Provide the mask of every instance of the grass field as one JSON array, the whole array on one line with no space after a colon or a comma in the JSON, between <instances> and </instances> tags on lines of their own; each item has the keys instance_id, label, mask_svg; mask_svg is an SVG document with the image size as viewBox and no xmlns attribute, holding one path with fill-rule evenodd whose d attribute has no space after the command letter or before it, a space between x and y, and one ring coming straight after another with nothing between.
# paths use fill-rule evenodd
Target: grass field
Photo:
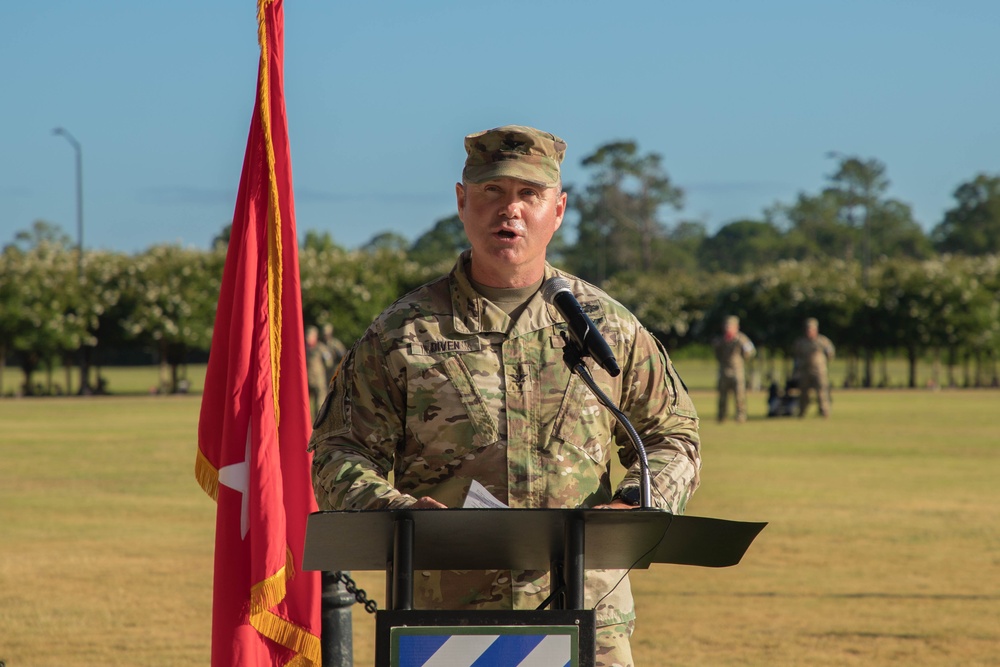
<instances>
[{"instance_id":1,"label":"grass field","mask_svg":"<svg viewBox=\"0 0 1000 667\"><path fill-rule=\"evenodd\" d=\"M124 367L100 368L100 376L105 379L108 392L112 395L149 395L157 393L159 387L167 382L169 375L167 371L162 372L158 366L131 366ZM24 381L23 371L15 367L8 367L4 369L0 390L0 397L11 397L19 390ZM200 392L204 384L206 366L202 364L194 364L180 367L179 377L187 380L192 391ZM62 393L66 383L66 372L62 367L52 371L51 378L54 393ZM45 392L49 385L49 375L43 371L33 373L32 384L41 386ZM79 388L79 368L71 367L69 384L74 392ZM97 372L92 370L91 383L96 382Z\"/></svg>"},{"instance_id":2,"label":"grass field","mask_svg":"<svg viewBox=\"0 0 1000 667\"><path fill-rule=\"evenodd\" d=\"M154 366L100 368L100 376L105 379L108 391L111 395L154 395L159 387L167 381L169 373ZM685 382L690 389L715 389L717 368L715 361L701 358L689 359L681 357L674 364L680 369ZM873 366L873 384L881 385L885 373L887 387L904 388L908 380L908 364L903 358L890 358L884 363L879 358ZM756 371L755 377L766 387L768 373L772 371L781 382L789 370L788 363L780 360L771 363L758 359L752 362L750 369ZM10 366L5 368L0 381L0 397L14 397L25 380L19 368ZM192 392L200 392L203 386L206 368L203 363L180 366L179 376L187 381ZM841 387L847 372L847 361L837 358L831 366L830 377L834 387ZM918 364L917 385L924 388L934 379L933 364L925 361ZM50 374L53 390L61 392L66 383L66 371L58 367ZM49 375L42 371L33 374L32 382L44 389L49 386ZM79 385L79 371L74 367L69 370L69 385L75 392ZM962 367L952 368L954 383L964 385L965 379ZM937 380L941 386L948 385L947 366L939 369ZM90 380L96 383L96 370Z\"/></svg>"},{"instance_id":3,"label":"grass field","mask_svg":"<svg viewBox=\"0 0 1000 667\"><path fill-rule=\"evenodd\" d=\"M713 423L714 392L695 389L694 398L703 413L704 483L690 504L688 514L770 522L739 566L721 570L659 565L632 575L640 616L633 643L638 664L704 666L1000 665L1000 418L1000 391L837 391L831 419L765 419L763 393L751 395L751 420L743 425ZM209 664L214 506L192 477L200 397L129 396L0 400L0 659L9 667L172 666ZM355 665L373 664L373 618L354 606ZM359 583L380 601L384 585L381 573L356 572ZM710 371L682 369L692 386L706 386L695 378Z\"/></svg>"}]
</instances>

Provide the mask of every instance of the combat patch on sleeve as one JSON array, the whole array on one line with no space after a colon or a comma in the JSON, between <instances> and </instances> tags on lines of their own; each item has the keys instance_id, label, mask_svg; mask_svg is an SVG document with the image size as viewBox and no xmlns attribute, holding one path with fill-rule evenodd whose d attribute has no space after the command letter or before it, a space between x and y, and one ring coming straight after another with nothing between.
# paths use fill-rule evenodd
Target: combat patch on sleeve
<instances>
[{"instance_id":1,"label":"combat patch on sleeve","mask_svg":"<svg viewBox=\"0 0 1000 667\"><path fill-rule=\"evenodd\" d=\"M320 424L326 419L328 413L332 395L332 393L328 393L324 401L317 412L312 424L312 427L314 431L318 429Z\"/></svg>"},{"instance_id":2,"label":"combat patch on sleeve","mask_svg":"<svg viewBox=\"0 0 1000 667\"><path fill-rule=\"evenodd\" d=\"M351 404L348 397L349 385L346 381L342 372L347 361L346 359L331 383L330 390L325 400L317 412L313 425L314 433L313 442L328 436L345 434L351 427Z\"/></svg>"}]
</instances>

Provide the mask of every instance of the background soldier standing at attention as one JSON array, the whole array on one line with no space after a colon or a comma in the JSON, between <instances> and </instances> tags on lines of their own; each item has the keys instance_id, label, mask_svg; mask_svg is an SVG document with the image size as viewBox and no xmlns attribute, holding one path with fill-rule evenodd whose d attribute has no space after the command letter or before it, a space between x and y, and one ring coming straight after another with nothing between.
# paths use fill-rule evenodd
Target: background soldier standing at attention
<instances>
[{"instance_id":1,"label":"background soldier standing at attention","mask_svg":"<svg viewBox=\"0 0 1000 667\"><path fill-rule=\"evenodd\" d=\"M334 325L328 323L323 326L322 341L329 353L329 357L326 371L327 379L332 378L347 352L347 348L341 340L334 335ZM324 384L324 392L320 396L325 395L328 386Z\"/></svg>"},{"instance_id":2,"label":"background soldier standing at attention","mask_svg":"<svg viewBox=\"0 0 1000 667\"><path fill-rule=\"evenodd\" d=\"M713 348L719 365L718 388L718 420L721 424L725 419L728 409L728 395L733 393L737 422L743 422L747 419L745 362L755 355L755 347L749 338L739 330L739 318L735 316L727 316L723 325L723 334L713 340Z\"/></svg>"},{"instance_id":3,"label":"background soldier standing at attention","mask_svg":"<svg viewBox=\"0 0 1000 667\"><path fill-rule=\"evenodd\" d=\"M819 334L818 321L814 318L808 318L805 322L804 335L796 340L793 347L794 368L793 375L798 381L800 393L798 417L803 417L809 404L809 397L811 390L816 393L820 416L828 417L831 409L830 388L828 376L828 365L835 355L834 345L826 336Z\"/></svg>"},{"instance_id":4,"label":"background soldier standing at attention","mask_svg":"<svg viewBox=\"0 0 1000 667\"><path fill-rule=\"evenodd\" d=\"M628 510L639 504L639 459L625 431L563 360L565 321L539 290L545 280L562 276L608 342L622 370L615 378L589 358L585 360L599 386L628 415L645 443L651 468L654 505L679 514L699 484L700 457L697 413L665 350L630 312L599 289L546 263L546 249L565 214L567 197L561 188L560 165L567 145L553 134L522 126L506 126L467 136L464 178L456 186L457 208L472 249L461 254L451 272L405 295L383 312L349 352L318 415L312 439L314 487L320 509L438 508L462 503L447 496L446 489L476 480L501 501L514 508L600 508ZM415 573L414 604L422 609L535 609L550 594L546 571L427 571ZM597 666L633 666L629 640L636 615L626 572L587 570L585 601L597 614ZM617 454L628 472L616 491L610 484L611 456Z\"/></svg>"},{"instance_id":5,"label":"background soldier standing at attention","mask_svg":"<svg viewBox=\"0 0 1000 667\"><path fill-rule=\"evenodd\" d=\"M328 389L329 376L327 369L331 356L329 350L319 338L319 331L317 327L310 325L305 328L305 344L307 377L311 414L316 415L320 402Z\"/></svg>"}]
</instances>

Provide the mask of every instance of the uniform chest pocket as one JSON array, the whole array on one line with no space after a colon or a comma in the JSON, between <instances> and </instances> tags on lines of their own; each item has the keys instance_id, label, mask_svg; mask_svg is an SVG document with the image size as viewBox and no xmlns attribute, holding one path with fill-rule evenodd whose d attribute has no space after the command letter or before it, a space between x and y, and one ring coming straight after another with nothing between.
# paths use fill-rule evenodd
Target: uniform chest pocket
<instances>
[{"instance_id":1,"label":"uniform chest pocket","mask_svg":"<svg viewBox=\"0 0 1000 667\"><path fill-rule=\"evenodd\" d=\"M414 371L409 380L408 387L406 426L409 439L419 444L420 454L431 468L439 468L466 454L482 448L498 439L497 417L492 415L461 354L442 357L433 364Z\"/></svg>"},{"instance_id":2,"label":"uniform chest pocket","mask_svg":"<svg viewBox=\"0 0 1000 667\"><path fill-rule=\"evenodd\" d=\"M595 463L603 465L609 460L612 419L609 412L599 401L582 379L574 373L570 378L554 421L552 433L555 439L584 454ZM602 390L608 393L611 388L602 386Z\"/></svg>"}]
</instances>

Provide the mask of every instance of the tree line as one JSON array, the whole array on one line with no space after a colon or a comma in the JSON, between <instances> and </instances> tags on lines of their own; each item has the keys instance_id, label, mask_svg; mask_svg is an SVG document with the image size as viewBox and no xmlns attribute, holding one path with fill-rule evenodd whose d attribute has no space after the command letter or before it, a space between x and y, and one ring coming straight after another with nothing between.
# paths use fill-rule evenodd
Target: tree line
<instances>
[{"instance_id":1,"label":"tree line","mask_svg":"<svg viewBox=\"0 0 1000 667\"><path fill-rule=\"evenodd\" d=\"M875 360L902 354L910 361L908 384L915 387L919 361L931 358L945 367L942 384L977 386L997 384L997 353L1000 348L1000 176L981 174L955 189L955 205L927 235L916 222L908 204L889 197L886 167L877 160L843 155L824 189L766 209L760 218L736 220L709 234L702 223L682 218L684 191L671 182L658 153L641 153L635 141L608 142L582 161L590 180L581 187L566 183L574 223L564 225L550 247L551 262L601 286L627 306L672 350L708 344L728 314L738 315L771 369L789 348L805 317L815 317L849 360L847 384L866 387L888 382L873 370ZM208 351L228 237L225 227L208 251L161 244L138 254L77 249L58 227L40 221L20 233L0 252L0 374L11 360L22 370L24 394L102 391L99 367L129 351L155 359L164 369L164 391L179 389L179 369L188 359ZM331 324L346 343L360 335L375 315L399 296L451 268L457 254L467 245L458 216L449 216L412 242L394 233L379 234L355 251L339 246L329 233L306 231L299 252L304 318L308 324ZM69 366L81 365L79 387L70 387Z\"/></svg>"}]
</instances>

